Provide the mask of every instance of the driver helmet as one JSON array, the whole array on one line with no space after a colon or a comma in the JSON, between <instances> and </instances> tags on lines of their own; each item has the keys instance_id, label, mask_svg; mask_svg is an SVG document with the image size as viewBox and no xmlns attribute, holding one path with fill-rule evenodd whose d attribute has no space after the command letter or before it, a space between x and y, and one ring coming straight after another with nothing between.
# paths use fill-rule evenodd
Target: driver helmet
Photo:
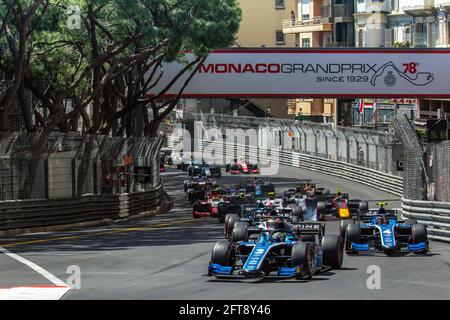
<instances>
[{"instance_id":1,"label":"driver helmet","mask_svg":"<svg viewBox=\"0 0 450 320\"><path fill-rule=\"evenodd\" d=\"M378 215L377 218L377 224L379 225L383 224L387 224L385 223L387 222L385 216L381 215Z\"/></svg>"}]
</instances>

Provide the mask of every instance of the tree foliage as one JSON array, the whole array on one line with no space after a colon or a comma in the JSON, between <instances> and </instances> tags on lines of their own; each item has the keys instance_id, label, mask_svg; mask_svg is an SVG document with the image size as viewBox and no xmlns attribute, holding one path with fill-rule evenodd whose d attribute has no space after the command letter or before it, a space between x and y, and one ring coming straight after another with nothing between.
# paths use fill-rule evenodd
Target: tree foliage
<instances>
[{"instance_id":1,"label":"tree foliage","mask_svg":"<svg viewBox=\"0 0 450 320\"><path fill-rule=\"evenodd\" d=\"M0 71L13 76L14 80L0 102L0 107L3 111L3 130L7 129L7 115L14 101L18 101L23 115L26 130L32 131L41 126L46 132L58 129L64 132L77 129L81 119L85 132L99 134L128 135L155 135L160 122L177 104L180 96L164 101L159 99L164 92L150 98L145 94L157 84L164 74L163 62L177 60L183 62L186 66L179 74L189 73L188 81L212 49L230 46L234 43L241 16L236 0L11 0L2 0L0 7L0 17L4 17L4 31L0 36ZM39 104L31 105L24 96L29 90L39 100ZM191 62L186 61L184 55L186 51L193 52L198 58Z\"/></svg>"}]
</instances>

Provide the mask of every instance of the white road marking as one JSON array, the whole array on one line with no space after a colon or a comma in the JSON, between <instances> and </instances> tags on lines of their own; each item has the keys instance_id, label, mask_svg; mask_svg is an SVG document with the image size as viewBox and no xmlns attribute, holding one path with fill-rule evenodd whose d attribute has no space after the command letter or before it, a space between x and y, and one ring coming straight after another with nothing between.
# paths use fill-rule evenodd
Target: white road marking
<instances>
[{"instance_id":1,"label":"white road marking","mask_svg":"<svg viewBox=\"0 0 450 320\"><path fill-rule=\"evenodd\" d=\"M51 282L55 285L59 287L67 287L66 283L61 280L41 267L34 263L18 255L13 253L6 249L2 247L0 247L0 253L2 253L26 265L33 270L40 274Z\"/></svg>"},{"instance_id":2,"label":"white road marking","mask_svg":"<svg viewBox=\"0 0 450 320\"><path fill-rule=\"evenodd\" d=\"M44 287L46 286L38 287L25 287L17 287L6 289L0 289L0 300L60 300L71 288L67 286L52 286Z\"/></svg>"}]
</instances>

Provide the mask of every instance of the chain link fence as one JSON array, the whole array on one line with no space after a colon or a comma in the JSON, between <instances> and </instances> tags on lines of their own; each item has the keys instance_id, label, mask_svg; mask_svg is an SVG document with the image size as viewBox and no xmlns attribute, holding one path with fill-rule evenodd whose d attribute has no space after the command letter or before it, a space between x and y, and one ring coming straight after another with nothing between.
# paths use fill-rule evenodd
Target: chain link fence
<instances>
[{"instance_id":1,"label":"chain link fence","mask_svg":"<svg viewBox=\"0 0 450 320\"><path fill-rule=\"evenodd\" d=\"M75 198L88 194L98 195L103 194L111 195L154 190L161 185L159 173L159 154L163 141L163 137L151 138L128 138L90 135L82 136L77 133L70 133L66 134L54 133L47 135L43 133L17 133L0 136L0 200L37 199L54 199Z\"/></svg>"},{"instance_id":2,"label":"chain link fence","mask_svg":"<svg viewBox=\"0 0 450 320\"><path fill-rule=\"evenodd\" d=\"M429 200L444 202L450 202L450 141L444 141L442 142L428 145L428 166L431 178L428 196Z\"/></svg>"},{"instance_id":3,"label":"chain link fence","mask_svg":"<svg viewBox=\"0 0 450 320\"><path fill-rule=\"evenodd\" d=\"M364 129L341 127L334 128L331 124L322 124L284 119L267 118L237 117L213 114L190 113L185 115L183 121L199 121L204 126L204 130L220 128L222 130L229 129L257 129L258 144L269 149L276 148L286 151L293 151L332 160L336 160L361 166L396 176L402 176L402 172L397 170L397 166L393 159L393 146L396 142L395 136L391 133Z\"/></svg>"},{"instance_id":4,"label":"chain link fence","mask_svg":"<svg viewBox=\"0 0 450 320\"><path fill-rule=\"evenodd\" d=\"M434 142L424 146L419 139L414 125L404 116L399 116L394 120L393 125L397 136L402 142L404 146L404 198L411 200L425 200L443 202L450 202L450 141Z\"/></svg>"}]
</instances>

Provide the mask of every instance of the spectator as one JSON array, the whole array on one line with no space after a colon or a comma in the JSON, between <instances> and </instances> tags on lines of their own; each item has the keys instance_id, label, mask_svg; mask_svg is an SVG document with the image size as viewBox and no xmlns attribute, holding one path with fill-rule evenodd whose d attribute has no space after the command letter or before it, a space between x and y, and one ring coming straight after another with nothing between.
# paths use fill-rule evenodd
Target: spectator
<instances>
[{"instance_id":1,"label":"spectator","mask_svg":"<svg viewBox=\"0 0 450 320\"><path fill-rule=\"evenodd\" d=\"M295 12L293 11L291 11L291 18L292 26L295 26L296 18Z\"/></svg>"}]
</instances>

